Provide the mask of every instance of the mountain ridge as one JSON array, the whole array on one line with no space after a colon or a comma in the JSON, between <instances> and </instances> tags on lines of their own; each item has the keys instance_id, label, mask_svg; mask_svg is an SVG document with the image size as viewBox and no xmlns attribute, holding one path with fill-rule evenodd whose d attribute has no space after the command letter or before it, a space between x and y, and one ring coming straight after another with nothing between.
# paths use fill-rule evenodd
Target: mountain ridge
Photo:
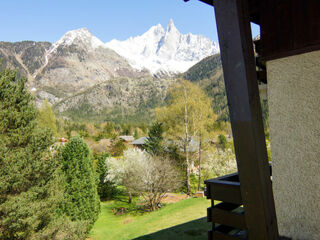
<instances>
[{"instance_id":1,"label":"mountain ridge","mask_svg":"<svg viewBox=\"0 0 320 240\"><path fill-rule=\"evenodd\" d=\"M86 28L80 28L66 32L56 43L25 41L13 43L5 42L0 42L0 69L15 68L20 76L26 76L28 80L28 87L35 96L37 106L41 106L42 102L46 99L53 105L55 110L59 115L71 118L76 115L78 119L91 114L96 120L103 120L104 116L112 119L143 118L150 118L146 115L152 115L152 109L164 103L168 90L174 81L177 73L183 74L179 71L162 68L158 68L156 74L143 67L137 69L133 67L129 60L110 48L95 36ZM171 20L165 30L160 24L150 28L147 32L140 36L129 38L134 42L138 41L145 43L136 48L129 44L129 48L137 51L137 59L156 60L155 66L159 67L163 62L169 66L186 68L185 63L190 64L197 63L199 59L217 49L211 40L201 36L190 34L181 34ZM191 48L194 44L198 48Z\"/></svg>"},{"instance_id":2,"label":"mountain ridge","mask_svg":"<svg viewBox=\"0 0 320 240\"><path fill-rule=\"evenodd\" d=\"M201 35L195 35L190 33L186 34L181 34L174 24L173 20L171 18L165 30L160 23L159 25L153 26L146 32L144 34L121 41L114 39L104 44L115 51L120 55L126 58L131 66L137 69L148 69L153 74L157 75L157 73L166 73L170 75L184 72L189 68L201 60L208 56L215 54L219 52L219 48L218 44Z\"/></svg>"}]
</instances>

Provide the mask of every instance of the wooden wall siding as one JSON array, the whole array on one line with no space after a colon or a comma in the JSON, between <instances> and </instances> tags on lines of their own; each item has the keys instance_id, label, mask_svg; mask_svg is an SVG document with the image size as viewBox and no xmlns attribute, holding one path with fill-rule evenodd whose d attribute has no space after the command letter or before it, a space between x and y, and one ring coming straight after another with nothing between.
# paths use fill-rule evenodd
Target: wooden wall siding
<instances>
[{"instance_id":1,"label":"wooden wall siding","mask_svg":"<svg viewBox=\"0 0 320 240\"><path fill-rule=\"evenodd\" d=\"M260 2L261 39L262 41L262 56L267 60L279 58L320 49L320 0L265 0Z\"/></svg>"},{"instance_id":2,"label":"wooden wall siding","mask_svg":"<svg viewBox=\"0 0 320 240\"><path fill-rule=\"evenodd\" d=\"M249 240L279 240L272 188L269 171L262 118L255 63L249 16L249 11L248 0L215 0L214 3L216 20L217 24L223 69L232 129L239 174L241 194L243 202L248 233Z\"/></svg>"}]
</instances>

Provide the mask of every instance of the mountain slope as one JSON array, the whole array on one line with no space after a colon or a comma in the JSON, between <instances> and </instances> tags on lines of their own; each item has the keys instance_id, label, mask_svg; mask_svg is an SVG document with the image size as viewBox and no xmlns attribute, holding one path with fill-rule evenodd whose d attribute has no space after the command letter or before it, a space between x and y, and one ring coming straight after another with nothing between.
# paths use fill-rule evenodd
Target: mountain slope
<instances>
[{"instance_id":1,"label":"mountain slope","mask_svg":"<svg viewBox=\"0 0 320 240\"><path fill-rule=\"evenodd\" d=\"M133 121L139 120L147 122L151 115L152 109L164 103L168 89L175 80L167 75L182 72L209 54L218 51L217 44L202 36L189 34L183 35L175 27L172 20L164 30L161 25L153 26L143 35L121 42L115 40L106 44L94 36L85 28L77 29L66 33L56 43L26 41L14 43L0 42L0 68L16 68L21 76L27 76L29 89L34 93L38 107L45 98L54 106L55 111L61 115L74 119L102 121L106 120ZM211 72L208 76L207 69L211 69L215 78L219 80L219 66L211 66L212 61L204 59L202 63L191 68L184 76L191 81L199 82L205 88L216 97L216 92L212 92L209 85L218 83L211 80ZM115 45L118 52L123 51L131 56L129 61L107 46ZM154 73L155 77L151 76L150 71ZM205 73L198 72L204 69ZM133 59L137 64L132 64Z\"/></svg>"},{"instance_id":2,"label":"mountain slope","mask_svg":"<svg viewBox=\"0 0 320 240\"><path fill-rule=\"evenodd\" d=\"M102 121L113 120L119 122L134 122L141 121L146 122L152 118L152 109L164 103L166 98L168 89L174 81L174 79L160 79L149 76L135 78L123 77L114 78L94 86L65 99L56 104L54 108L60 115L79 120Z\"/></svg>"},{"instance_id":3,"label":"mountain slope","mask_svg":"<svg viewBox=\"0 0 320 240\"><path fill-rule=\"evenodd\" d=\"M216 54L208 57L193 66L187 71L180 76L185 79L198 84L203 88L210 97L212 97L212 103L214 112L218 115L218 120L228 121L229 118L228 115L227 101L223 76L222 67L220 58L220 54Z\"/></svg>"},{"instance_id":4,"label":"mountain slope","mask_svg":"<svg viewBox=\"0 0 320 240\"><path fill-rule=\"evenodd\" d=\"M128 60L131 66L138 69L148 69L152 74L163 73L161 74L167 73L171 74L183 72L204 58L219 52L218 44L205 37L200 35L186 34L181 34L175 26L171 19L166 29L166 30L159 24L150 28L147 32L140 36L128 39L124 41L113 40L105 44L105 46L112 49Z\"/></svg>"},{"instance_id":5,"label":"mountain slope","mask_svg":"<svg viewBox=\"0 0 320 240\"><path fill-rule=\"evenodd\" d=\"M48 42L21 41L23 42L17 42L13 43L7 42L0 42L0 57L1 61L0 68L2 70L6 68L17 69L18 75L27 77L31 82L34 78L34 74L41 66L45 64L45 60L44 56L46 51L48 51L52 44Z\"/></svg>"}]
</instances>

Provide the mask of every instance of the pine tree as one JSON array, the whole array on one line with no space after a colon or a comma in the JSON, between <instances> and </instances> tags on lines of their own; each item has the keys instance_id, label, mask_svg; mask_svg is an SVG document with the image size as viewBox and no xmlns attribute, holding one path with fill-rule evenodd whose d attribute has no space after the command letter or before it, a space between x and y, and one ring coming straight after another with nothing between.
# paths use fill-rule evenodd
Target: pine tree
<instances>
[{"instance_id":1,"label":"pine tree","mask_svg":"<svg viewBox=\"0 0 320 240\"><path fill-rule=\"evenodd\" d=\"M111 155L107 152L95 156L96 162L96 172L98 175L99 180L98 185L98 193L100 197L100 199L104 200L109 199L114 195L116 190L114 185L113 182L109 181L106 180L106 175L108 171L108 167L106 164L106 159Z\"/></svg>"},{"instance_id":2,"label":"pine tree","mask_svg":"<svg viewBox=\"0 0 320 240\"><path fill-rule=\"evenodd\" d=\"M45 99L40 109L37 120L38 120L38 124L40 127L44 127L50 129L51 129L55 136L57 136L57 131L56 120L54 114L50 105L47 99Z\"/></svg>"},{"instance_id":3,"label":"pine tree","mask_svg":"<svg viewBox=\"0 0 320 240\"><path fill-rule=\"evenodd\" d=\"M63 179L60 174L58 158L49 149L53 142L52 132L48 129L38 128L37 123L37 110L34 105L32 96L28 93L25 87L26 79L18 80L14 71L6 70L0 74L0 184L0 240L14 239L18 240L23 239L29 240L38 239L49 239L64 240L83 239L86 237L84 229L87 223L79 221L72 222L62 214L58 212L59 206L63 198L63 190L64 184Z\"/></svg>"},{"instance_id":4,"label":"pine tree","mask_svg":"<svg viewBox=\"0 0 320 240\"><path fill-rule=\"evenodd\" d=\"M152 155L159 155L161 154L163 150L161 144L162 143L164 130L163 129L162 123L155 122L151 127L149 131L146 143L143 146L143 147L146 151Z\"/></svg>"},{"instance_id":5,"label":"pine tree","mask_svg":"<svg viewBox=\"0 0 320 240\"><path fill-rule=\"evenodd\" d=\"M0 181L0 239L40 239L52 236L59 231L59 226L56 225L58 220L55 211L57 207L57 203L62 196L62 192L59 189L59 178L57 174L57 163L49 152L49 147L52 143L52 135L49 131L37 128L36 121L37 111L32 102L33 98L25 88L26 79L17 80L15 72L7 70L0 74Z\"/></svg>"},{"instance_id":6,"label":"pine tree","mask_svg":"<svg viewBox=\"0 0 320 240\"><path fill-rule=\"evenodd\" d=\"M81 220L88 221L89 224L87 230L89 230L97 219L100 209L100 204L99 197L97 193L97 179L94 171L92 158L91 160L88 145L79 137L73 137L62 150L61 159L62 167L62 171L65 177L66 185L64 196L65 199L62 205L62 211L74 221Z\"/></svg>"}]
</instances>

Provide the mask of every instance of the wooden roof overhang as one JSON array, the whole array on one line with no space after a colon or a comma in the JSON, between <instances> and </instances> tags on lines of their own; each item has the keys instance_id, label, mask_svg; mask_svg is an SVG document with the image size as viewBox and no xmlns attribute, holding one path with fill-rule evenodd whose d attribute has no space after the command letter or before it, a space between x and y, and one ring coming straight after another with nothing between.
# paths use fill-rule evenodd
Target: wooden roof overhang
<instances>
[{"instance_id":1,"label":"wooden roof overhang","mask_svg":"<svg viewBox=\"0 0 320 240\"><path fill-rule=\"evenodd\" d=\"M233 135L240 185L241 195L244 208L244 220L243 224L246 228L249 240L279 240L279 235L267 154L256 71L256 61L254 53L250 21L260 25L261 36L257 51L264 60L271 60L315 50L320 50L320 0L199 0L214 7L221 55L231 125ZM215 224L213 224L213 230L209 235L209 239L240 239L233 236L223 235L219 232L215 233Z\"/></svg>"},{"instance_id":2,"label":"wooden roof overhang","mask_svg":"<svg viewBox=\"0 0 320 240\"><path fill-rule=\"evenodd\" d=\"M259 46L260 54L266 61L308 52L316 50L320 50L320 0L247 0L248 14L250 22L260 25L261 31L261 40ZM212 6L216 4L217 0L200 0L200 1ZM188 0L183 0L187 2Z\"/></svg>"}]
</instances>

